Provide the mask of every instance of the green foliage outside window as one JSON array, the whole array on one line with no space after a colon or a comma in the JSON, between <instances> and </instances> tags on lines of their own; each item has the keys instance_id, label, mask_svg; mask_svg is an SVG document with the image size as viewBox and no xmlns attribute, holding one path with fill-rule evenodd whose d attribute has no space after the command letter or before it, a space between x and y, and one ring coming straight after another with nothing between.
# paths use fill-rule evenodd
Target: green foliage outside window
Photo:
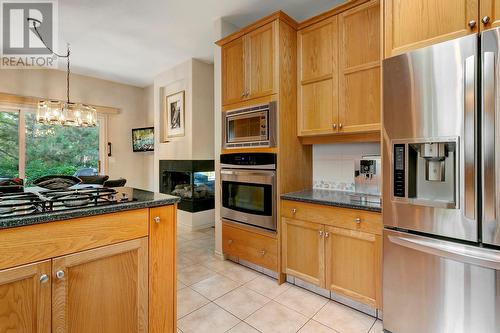
<instances>
[{"instance_id":1,"label":"green foliage outside window","mask_svg":"<svg viewBox=\"0 0 500 333\"><path fill-rule=\"evenodd\" d=\"M45 175L72 175L80 168L97 168L99 156L99 127L91 128L68 127L57 125L45 125L37 123L34 114L26 113L25 121L26 173L25 183L29 185L35 179ZM0 112L0 177L13 177L18 176L18 156L19 152L18 137L18 113Z\"/></svg>"}]
</instances>

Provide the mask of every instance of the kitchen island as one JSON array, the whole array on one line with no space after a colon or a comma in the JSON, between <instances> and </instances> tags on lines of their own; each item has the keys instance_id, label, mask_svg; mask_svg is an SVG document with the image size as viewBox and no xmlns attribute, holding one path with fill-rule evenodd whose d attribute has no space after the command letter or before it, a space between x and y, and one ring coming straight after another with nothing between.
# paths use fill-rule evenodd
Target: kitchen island
<instances>
[{"instance_id":1,"label":"kitchen island","mask_svg":"<svg viewBox=\"0 0 500 333\"><path fill-rule=\"evenodd\" d=\"M62 332L153 332L174 332L176 325L176 207L180 198L131 188L118 188L116 197L128 199L103 204L58 211L43 211L28 215L0 217L0 332L33 332L37 333Z\"/></svg>"}]
</instances>

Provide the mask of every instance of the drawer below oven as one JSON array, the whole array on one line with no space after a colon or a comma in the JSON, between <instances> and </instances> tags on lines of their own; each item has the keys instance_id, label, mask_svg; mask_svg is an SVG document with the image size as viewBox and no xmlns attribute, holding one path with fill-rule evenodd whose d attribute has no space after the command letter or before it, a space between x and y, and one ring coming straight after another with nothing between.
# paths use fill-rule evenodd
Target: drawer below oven
<instances>
[{"instance_id":1,"label":"drawer below oven","mask_svg":"<svg viewBox=\"0 0 500 333\"><path fill-rule=\"evenodd\" d=\"M274 271L278 271L278 249L277 238L271 234L267 235L263 232L254 231L249 228L223 221L222 226L223 254L234 256L247 261Z\"/></svg>"}]
</instances>

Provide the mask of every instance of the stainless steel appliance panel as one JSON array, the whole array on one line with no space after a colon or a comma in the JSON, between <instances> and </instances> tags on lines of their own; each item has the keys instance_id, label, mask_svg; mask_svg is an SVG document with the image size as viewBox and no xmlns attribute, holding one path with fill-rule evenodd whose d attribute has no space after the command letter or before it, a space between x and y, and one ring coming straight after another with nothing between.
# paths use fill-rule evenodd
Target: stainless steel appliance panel
<instances>
[{"instance_id":1,"label":"stainless steel appliance panel","mask_svg":"<svg viewBox=\"0 0 500 333\"><path fill-rule=\"evenodd\" d=\"M225 111L222 112L222 148L225 149L251 147L276 147L276 141L277 119L276 115L277 109L277 103L273 101L267 104L260 105Z\"/></svg>"},{"instance_id":2,"label":"stainless steel appliance panel","mask_svg":"<svg viewBox=\"0 0 500 333\"><path fill-rule=\"evenodd\" d=\"M222 195L221 217L227 219L238 222L275 231L277 230L276 219L276 171L272 170L253 169L249 170L241 169L221 169ZM226 198L229 194L224 183L233 183L235 187L240 186L249 190L251 186L257 190L262 189L262 197L258 196L259 202L251 202L247 203L243 202L230 204L225 204ZM267 213L256 208L264 206L269 205L270 209ZM264 186L271 188L269 195L265 195Z\"/></svg>"},{"instance_id":3,"label":"stainless steel appliance panel","mask_svg":"<svg viewBox=\"0 0 500 333\"><path fill-rule=\"evenodd\" d=\"M384 104L383 115L383 180L383 198L384 206L383 213L384 223L388 226L471 241L478 241L476 181L476 155L475 124L476 120L477 36L471 35L466 37L438 44L384 60L383 65ZM422 202L408 200L408 187L398 197L394 196L394 164L393 155L396 143L401 141L400 150L408 157L408 149L404 150L404 145L414 142L428 143L457 141L456 160L456 206L433 207Z\"/></svg>"},{"instance_id":4,"label":"stainless steel appliance panel","mask_svg":"<svg viewBox=\"0 0 500 333\"><path fill-rule=\"evenodd\" d=\"M383 275L384 329L394 333L499 333L500 326L500 252L450 242L384 229L384 248Z\"/></svg>"},{"instance_id":5,"label":"stainless steel appliance panel","mask_svg":"<svg viewBox=\"0 0 500 333\"><path fill-rule=\"evenodd\" d=\"M500 82L500 71L499 46L500 29L494 29L482 33L482 80L481 84L482 92L482 166L482 242L500 246L500 222L498 216L500 205L500 198L499 189L497 183L500 178L500 170L498 164L500 153L500 144L499 140L500 126L499 106L500 98L500 88L497 83Z\"/></svg>"}]
</instances>

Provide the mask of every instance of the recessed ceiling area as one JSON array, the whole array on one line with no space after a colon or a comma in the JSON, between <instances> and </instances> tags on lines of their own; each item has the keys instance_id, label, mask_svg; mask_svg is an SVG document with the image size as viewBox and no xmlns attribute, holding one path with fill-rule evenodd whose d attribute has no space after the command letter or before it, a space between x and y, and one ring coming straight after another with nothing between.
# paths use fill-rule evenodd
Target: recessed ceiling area
<instances>
[{"instance_id":1,"label":"recessed ceiling area","mask_svg":"<svg viewBox=\"0 0 500 333\"><path fill-rule=\"evenodd\" d=\"M197 58L211 62L213 58L214 42L214 21L220 17L237 26L242 27L277 10L283 10L299 22L326 10L344 1L340 0L176 0L147 0L143 1L131 0L59 0L59 48L69 42L72 52L71 60L73 72L142 87L151 84L157 74L190 58Z\"/></svg>"}]
</instances>

